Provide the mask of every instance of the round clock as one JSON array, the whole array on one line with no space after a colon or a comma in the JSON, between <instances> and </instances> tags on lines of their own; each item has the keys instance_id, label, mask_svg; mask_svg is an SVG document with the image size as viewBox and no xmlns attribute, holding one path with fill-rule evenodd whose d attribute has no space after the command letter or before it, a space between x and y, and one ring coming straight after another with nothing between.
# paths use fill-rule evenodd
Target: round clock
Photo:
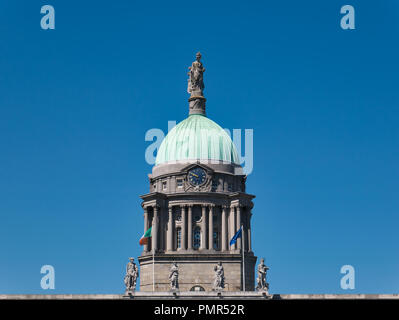
<instances>
[{"instance_id":1,"label":"round clock","mask_svg":"<svg viewBox=\"0 0 399 320\"><path fill-rule=\"evenodd\" d=\"M203 184L206 180L206 173L202 168L198 167L191 169L188 173L188 180L191 184L195 186L199 186Z\"/></svg>"}]
</instances>

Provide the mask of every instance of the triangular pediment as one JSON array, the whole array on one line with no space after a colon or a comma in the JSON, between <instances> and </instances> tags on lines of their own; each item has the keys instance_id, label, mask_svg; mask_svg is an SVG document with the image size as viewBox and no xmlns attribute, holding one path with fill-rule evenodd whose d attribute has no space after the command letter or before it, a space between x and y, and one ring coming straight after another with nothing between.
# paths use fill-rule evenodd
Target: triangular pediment
<instances>
[{"instance_id":1,"label":"triangular pediment","mask_svg":"<svg viewBox=\"0 0 399 320\"><path fill-rule=\"evenodd\" d=\"M180 170L182 171L180 172L187 172L193 168L198 167L200 167L206 171L210 173L213 173L214 171L214 169L210 168L210 167L199 162L195 163L193 163L188 165Z\"/></svg>"}]
</instances>

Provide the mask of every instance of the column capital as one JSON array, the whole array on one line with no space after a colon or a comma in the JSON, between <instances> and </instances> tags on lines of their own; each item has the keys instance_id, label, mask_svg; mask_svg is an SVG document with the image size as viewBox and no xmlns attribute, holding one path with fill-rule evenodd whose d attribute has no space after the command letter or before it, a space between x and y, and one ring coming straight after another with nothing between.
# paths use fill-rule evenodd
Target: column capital
<instances>
[{"instance_id":1,"label":"column capital","mask_svg":"<svg viewBox=\"0 0 399 320\"><path fill-rule=\"evenodd\" d=\"M236 203L238 204L232 204L231 203L230 208L239 208L241 209L247 206L241 203Z\"/></svg>"}]
</instances>

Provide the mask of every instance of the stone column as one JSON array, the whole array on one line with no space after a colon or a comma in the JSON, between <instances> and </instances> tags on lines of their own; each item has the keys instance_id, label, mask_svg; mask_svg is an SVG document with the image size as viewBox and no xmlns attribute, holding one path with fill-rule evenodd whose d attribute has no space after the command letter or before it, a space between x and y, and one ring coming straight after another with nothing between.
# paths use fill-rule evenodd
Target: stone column
<instances>
[{"instance_id":1,"label":"stone column","mask_svg":"<svg viewBox=\"0 0 399 320\"><path fill-rule=\"evenodd\" d=\"M169 193L171 192L171 178L172 177L168 176L166 182L167 180L167 188L168 189L164 190L164 192Z\"/></svg>"},{"instance_id":2,"label":"stone column","mask_svg":"<svg viewBox=\"0 0 399 320\"><path fill-rule=\"evenodd\" d=\"M243 231L244 231L242 239L242 245L244 249L245 252L248 252L248 212L247 207L242 207L241 210L241 221L243 225Z\"/></svg>"},{"instance_id":3,"label":"stone column","mask_svg":"<svg viewBox=\"0 0 399 320\"><path fill-rule=\"evenodd\" d=\"M230 230L229 241L234 235L236 231L235 224L235 207L233 206L230 207L229 220L229 226ZM229 243L229 249L231 250L235 250L236 248L236 244L231 245L231 247Z\"/></svg>"},{"instance_id":4,"label":"stone column","mask_svg":"<svg viewBox=\"0 0 399 320\"><path fill-rule=\"evenodd\" d=\"M207 236L206 229L206 206L204 205L202 205L202 214L201 231L202 231L201 234L202 234L201 241L200 249L206 249L206 238L207 240L206 234Z\"/></svg>"},{"instance_id":5,"label":"stone column","mask_svg":"<svg viewBox=\"0 0 399 320\"><path fill-rule=\"evenodd\" d=\"M222 206L222 213L221 220L222 218L221 225L221 251L223 251L227 250L227 240L226 242L227 237L226 220L226 211L227 207L226 206Z\"/></svg>"},{"instance_id":6,"label":"stone column","mask_svg":"<svg viewBox=\"0 0 399 320\"><path fill-rule=\"evenodd\" d=\"M208 248L209 250L213 250L213 213L214 205L210 205L209 208L209 217L208 224L209 228L208 237Z\"/></svg>"},{"instance_id":7,"label":"stone column","mask_svg":"<svg viewBox=\"0 0 399 320\"><path fill-rule=\"evenodd\" d=\"M158 213L158 207L156 204L153 208L153 228L151 233L152 235L152 248L153 252L157 252L158 248L158 224L159 220Z\"/></svg>"},{"instance_id":8,"label":"stone column","mask_svg":"<svg viewBox=\"0 0 399 320\"><path fill-rule=\"evenodd\" d=\"M169 206L168 209L168 221L167 240L167 251L172 251L173 249L173 210L173 206Z\"/></svg>"},{"instance_id":9,"label":"stone column","mask_svg":"<svg viewBox=\"0 0 399 320\"><path fill-rule=\"evenodd\" d=\"M248 252L250 252L252 251L251 240L251 222L250 222L252 214L250 208L248 208L247 223L247 233L248 245L248 249L247 247Z\"/></svg>"},{"instance_id":10,"label":"stone column","mask_svg":"<svg viewBox=\"0 0 399 320\"><path fill-rule=\"evenodd\" d=\"M186 206L182 205L181 208L181 218L182 216L181 225L181 248L182 250L186 250Z\"/></svg>"},{"instance_id":11,"label":"stone column","mask_svg":"<svg viewBox=\"0 0 399 320\"><path fill-rule=\"evenodd\" d=\"M164 220L162 207L160 207L158 213L158 224L157 228L158 238L158 250L162 251L164 248L164 239L163 233L164 229L163 225L164 223L163 219Z\"/></svg>"},{"instance_id":12,"label":"stone column","mask_svg":"<svg viewBox=\"0 0 399 320\"><path fill-rule=\"evenodd\" d=\"M144 234L148 229L148 211L146 205L144 208ZM148 252L148 244L145 244L143 250L145 251L143 252Z\"/></svg>"},{"instance_id":13,"label":"stone column","mask_svg":"<svg viewBox=\"0 0 399 320\"><path fill-rule=\"evenodd\" d=\"M241 208L239 204L236 208L236 220L237 218L236 226L237 232L241 226ZM240 239L239 237L237 240L237 246L236 248L240 251L242 246L243 234Z\"/></svg>"},{"instance_id":14,"label":"stone column","mask_svg":"<svg viewBox=\"0 0 399 320\"><path fill-rule=\"evenodd\" d=\"M188 230L188 250L192 250L193 246L192 247L193 242L192 225L192 205L189 205L188 208L188 220L187 224Z\"/></svg>"}]
</instances>

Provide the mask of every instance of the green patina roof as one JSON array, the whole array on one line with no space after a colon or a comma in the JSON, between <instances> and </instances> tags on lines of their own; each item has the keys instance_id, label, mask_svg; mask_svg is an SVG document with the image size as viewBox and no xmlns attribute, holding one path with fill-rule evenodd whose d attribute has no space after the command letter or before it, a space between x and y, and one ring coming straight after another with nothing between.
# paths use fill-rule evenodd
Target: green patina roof
<instances>
[{"instance_id":1,"label":"green patina roof","mask_svg":"<svg viewBox=\"0 0 399 320\"><path fill-rule=\"evenodd\" d=\"M158 151L155 164L157 165L171 161L188 160L219 160L236 164L240 164L238 154L235 146L228 134L216 123L205 116L197 114L192 114L173 128L163 140Z\"/></svg>"}]
</instances>

